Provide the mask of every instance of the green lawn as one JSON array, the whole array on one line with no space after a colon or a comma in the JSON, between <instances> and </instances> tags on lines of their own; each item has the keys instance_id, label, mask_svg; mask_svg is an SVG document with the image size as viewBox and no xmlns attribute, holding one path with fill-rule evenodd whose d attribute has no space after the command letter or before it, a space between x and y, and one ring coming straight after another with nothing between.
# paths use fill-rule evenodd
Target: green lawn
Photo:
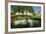
<instances>
[{"instance_id":1,"label":"green lawn","mask_svg":"<svg viewBox=\"0 0 46 34\"><path fill-rule=\"evenodd\" d=\"M41 19L41 16L37 16L31 15L33 16L21 15L17 15L15 16L11 16L12 18L17 20L26 19Z\"/></svg>"},{"instance_id":2,"label":"green lawn","mask_svg":"<svg viewBox=\"0 0 46 34\"><path fill-rule=\"evenodd\" d=\"M41 18L41 16L36 16L32 15L31 18Z\"/></svg>"}]
</instances>

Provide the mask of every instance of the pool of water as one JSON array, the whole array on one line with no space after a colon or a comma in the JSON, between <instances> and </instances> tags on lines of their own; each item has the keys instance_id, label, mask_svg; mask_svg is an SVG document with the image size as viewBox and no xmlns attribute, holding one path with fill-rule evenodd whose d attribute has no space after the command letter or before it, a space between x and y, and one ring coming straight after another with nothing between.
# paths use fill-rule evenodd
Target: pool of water
<instances>
[{"instance_id":1,"label":"pool of water","mask_svg":"<svg viewBox=\"0 0 46 34\"><path fill-rule=\"evenodd\" d=\"M34 20L28 19L28 21L24 20L20 20L14 21L15 26L16 25L20 24L24 24L24 25L28 22L32 27L33 23L38 23L42 21L38 20Z\"/></svg>"}]
</instances>

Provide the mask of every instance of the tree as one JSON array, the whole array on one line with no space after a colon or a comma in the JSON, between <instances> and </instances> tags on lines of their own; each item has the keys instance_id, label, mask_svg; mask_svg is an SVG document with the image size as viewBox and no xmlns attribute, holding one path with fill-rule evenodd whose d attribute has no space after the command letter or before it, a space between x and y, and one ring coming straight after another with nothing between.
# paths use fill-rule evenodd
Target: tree
<instances>
[{"instance_id":1,"label":"tree","mask_svg":"<svg viewBox=\"0 0 46 34\"><path fill-rule=\"evenodd\" d=\"M17 6L13 6L12 4L11 9L11 11L14 11L10 13L12 14L10 15L14 15L18 10L18 7Z\"/></svg>"}]
</instances>

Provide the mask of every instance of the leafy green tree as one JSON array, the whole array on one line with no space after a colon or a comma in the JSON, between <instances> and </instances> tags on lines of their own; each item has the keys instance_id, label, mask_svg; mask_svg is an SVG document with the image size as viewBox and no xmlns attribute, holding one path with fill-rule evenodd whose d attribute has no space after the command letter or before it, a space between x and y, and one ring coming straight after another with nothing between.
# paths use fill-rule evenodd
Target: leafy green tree
<instances>
[{"instance_id":1,"label":"leafy green tree","mask_svg":"<svg viewBox=\"0 0 46 34\"><path fill-rule=\"evenodd\" d=\"M16 6L11 6L11 12L12 10L11 15L13 15L18 11L18 7Z\"/></svg>"}]
</instances>

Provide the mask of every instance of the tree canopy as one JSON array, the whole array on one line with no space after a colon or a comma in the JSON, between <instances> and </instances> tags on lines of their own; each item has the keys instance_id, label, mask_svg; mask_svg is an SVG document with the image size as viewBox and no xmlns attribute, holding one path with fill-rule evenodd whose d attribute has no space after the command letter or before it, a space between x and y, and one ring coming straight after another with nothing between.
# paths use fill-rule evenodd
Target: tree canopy
<instances>
[{"instance_id":1,"label":"tree canopy","mask_svg":"<svg viewBox=\"0 0 46 34\"><path fill-rule=\"evenodd\" d=\"M23 15L24 11L28 11L30 13L34 13L34 8L33 10L32 6L18 6L12 5L11 7L11 11L14 11L10 13L13 14L17 12L22 13Z\"/></svg>"}]
</instances>

